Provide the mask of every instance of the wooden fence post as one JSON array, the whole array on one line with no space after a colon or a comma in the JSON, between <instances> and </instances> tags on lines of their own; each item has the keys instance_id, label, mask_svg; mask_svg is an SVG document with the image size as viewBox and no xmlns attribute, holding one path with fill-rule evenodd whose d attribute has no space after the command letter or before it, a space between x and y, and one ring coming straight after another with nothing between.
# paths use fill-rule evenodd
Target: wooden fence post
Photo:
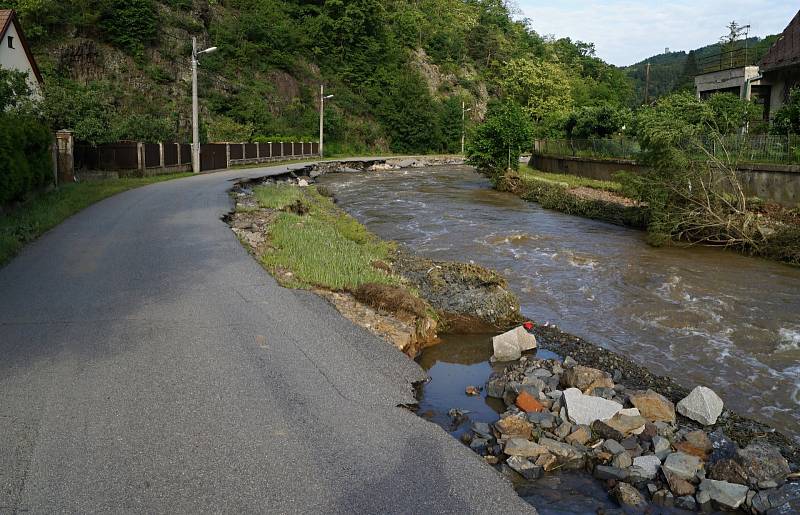
<instances>
[{"instance_id":1,"label":"wooden fence post","mask_svg":"<svg viewBox=\"0 0 800 515\"><path fill-rule=\"evenodd\" d=\"M145 167L144 144L141 142L137 142L137 169L141 175L139 176L144 176Z\"/></svg>"},{"instance_id":2,"label":"wooden fence post","mask_svg":"<svg viewBox=\"0 0 800 515\"><path fill-rule=\"evenodd\" d=\"M163 170L165 167L165 161L164 146L163 142L159 142L159 148L160 168Z\"/></svg>"},{"instance_id":3,"label":"wooden fence post","mask_svg":"<svg viewBox=\"0 0 800 515\"><path fill-rule=\"evenodd\" d=\"M226 143L226 169L230 168L231 159L230 156L230 143Z\"/></svg>"}]
</instances>

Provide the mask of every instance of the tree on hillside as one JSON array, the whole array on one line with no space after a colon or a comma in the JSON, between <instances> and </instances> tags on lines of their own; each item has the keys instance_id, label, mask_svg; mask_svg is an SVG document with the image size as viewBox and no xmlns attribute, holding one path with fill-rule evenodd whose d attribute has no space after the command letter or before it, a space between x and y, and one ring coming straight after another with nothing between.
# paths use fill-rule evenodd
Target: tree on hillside
<instances>
[{"instance_id":1,"label":"tree on hillside","mask_svg":"<svg viewBox=\"0 0 800 515\"><path fill-rule=\"evenodd\" d=\"M572 104L570 81L569 75L559 64L542 60L536 60L521 58L508 61L504 67L500 82L504 96L520 105L536 125L538 130L544 129L555 120L563 120L571 110Z\"/></svg>"},{"instance_id":2,"label":"tree on hillside","mask_svg":"<svg viewBox=\"0 0 800 515\"><path fill-rule=\"evenodd\" d=\"M100 13L99 24L105 38L110 42L124 51L134 55L141 54L145 47L155 42L158 37L158 17L155 0L102 0Z\"/></svg>"}]
</instances>

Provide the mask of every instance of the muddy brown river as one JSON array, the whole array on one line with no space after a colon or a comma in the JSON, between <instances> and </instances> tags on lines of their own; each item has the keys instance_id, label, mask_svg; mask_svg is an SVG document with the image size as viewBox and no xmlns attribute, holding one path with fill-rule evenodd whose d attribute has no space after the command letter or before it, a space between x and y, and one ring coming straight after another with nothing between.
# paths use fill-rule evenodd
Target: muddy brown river
<instances>
[{"instance_id":1,"label":"muddy brown river","mask_svg":"<svg viewBox=\"0 0 800 515\"><path fill-rule=\"evenodd\" d=\"M767 423L800 441L800 269L713 248L654 248L647 245L641 232L543 209L538 205L491 189L488 180L464 166L328 175L321 181L335 192L340 205L379 236L400 242L416 252L437 259L472 261L502 272L521 301L523 314L540 323L550 322L574 334L626 356L659 374L671 376L688 387L703 383L715 389L729 408ZM470 366L478 366L482 360L472 355ZM428 369L438 361L429 359ZM459 365L457 356L449 361Z\"/></svg>"}]
</instances>

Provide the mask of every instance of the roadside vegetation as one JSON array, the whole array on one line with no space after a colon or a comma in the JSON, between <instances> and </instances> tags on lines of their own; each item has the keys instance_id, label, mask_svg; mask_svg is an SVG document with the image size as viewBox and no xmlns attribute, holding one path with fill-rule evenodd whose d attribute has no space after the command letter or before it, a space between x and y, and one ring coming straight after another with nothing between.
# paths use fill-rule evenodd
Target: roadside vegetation
<instances>
[{"instance_id":1,"label":"roadside vegetation","mask_svg":"<svg viewBox=\"0 0 800 515\"><path fill-rule=\"evenodd\" d=\"M292 180L286 181L267 179L262 185L239 184L232 192L237 207L226 219L238 238L282 285L291 288L308 289L330 301L345 317L387 340L412 357L425 346L435 343L437 332L482 332L506 329L521 321L519 303L502 277L492 271L473 264L425 259L397 247L395 243L381 240L353 218L337 207L324 186L302 186Z\"/></svg>"},{"instance_id":2,"label":"roadside vegetation","mask_svg":"<svg viewBox=\"0 0 800 515\"><path fill-rule=\"evenodd\" d=\"M124 191L146 185L192 175L187 173L155 176L149 177L116 179L63 185L56 189L36 195L29 200L11 209L5 214L0 215L0 266L4 265L20 251L24 245L34 240L69 217L98 201Z\"/></svg>"},{"instance_id":3,"label":"roadside vegetation","mask_svg":"<svg viewBox=\"0 0 800 515\"><path fill-rule=\"evenodd\" d=\"M15 71L0 68L0 210L9 203L23 199L30 192L39 189L52 182L53 170L50 148L52 137L38 110L25 74Z\"/></svg>"}]
</instances>

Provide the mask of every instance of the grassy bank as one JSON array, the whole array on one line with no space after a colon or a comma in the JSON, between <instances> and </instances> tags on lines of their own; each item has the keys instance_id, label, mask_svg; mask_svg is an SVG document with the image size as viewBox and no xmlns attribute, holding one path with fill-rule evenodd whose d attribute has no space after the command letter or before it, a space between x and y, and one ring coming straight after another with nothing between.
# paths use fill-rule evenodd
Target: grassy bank
<instances>
[{"instance_id":1,"label":"grassy bank","mask_svg":"<svg viewBox=\"0 0 800 515\"><path fill-rule=\"evenodd\" d=\"M563 174L543 172L529 167L522 167L517 172L519 176L525 180L532 181L537 180L552 183L557 183L562 186L568 188L577 188L582 187L617 193L621 192L623 186L619 183L614 181L599 180L567 174Z\"/></svg>"},{"instance_id":2,"label":"grassy bank","mask_svg":"<svg viewBox=\"0 0 800 515\"><path fill-rule=\"evenodd\" d=\"M149 184L185 177L192 174L186 173L139 178L126 178L64 185L55 190L38 195L7 214L0 215L0 267L11 260L28 242L32 241L67 218L96 202L121 192Z\"/></svg>"},{"instance_id":3,"label":"grassy bank","mask_svg":"<svg viewBox=\"0 0 800 515\"><path fill-rule=\"evenodd\" d=\"M609 222L638 229L648 229L651 219L648 208L622 196L623 184L613 181L603 181L564 174L547 173L524 167L515 173L509 172L497 180L497 189L514 193L526 200L539 203L542 207L570 214ZM800 212L771 204L757 204L751 210L757 223L763 227L762 236L750 245L731 245L727 247L742 253L800 266ZM662 239L653 245L664 244L692 245L703 243L686 239L666 240Z\"/></svg>"},{"instance_id":4,"label":"grassy bank","mask_svg":"<svg viewBox=\"0 0 800 515\"><path fill-rule=\"evenodd\" d=\"M622 187L619 183L611 181L603 181L563 174L554 174L542 172L525 167L515 173L511 172L499 178L496 186L498 190L511 192L526 200L537 202L544 208L630 227L643 229L647 227L649 219L648 209L618 194Z\"/></svg>"},{"instance_id":5,"label":"grassy bank","mask_svg":"<svg viewBox=\"0 0 800 515\"><path fill-rule=\"evenodd\" d=\"M254 193L260 207L279 211L270 228L270 248L260 258L265 266L282 278L287 286L299 288L319 287L334 290L355 290L363 284L379 284L398 285L399 279L374 265L388 259L393 246L389 243L382 241L367 231L365 227L336 207L331 199L320 194L316 187L299 188L295 186L279 185L256 187Z\"/></svg>"},{"instance_id":6,"label":"grassy bank","mask_svg":"<svg viewBox=\"0 0 800 515\"><path fill-rule=\"evenodd\" d=\"M248 247L264 267L285 287L309 289L329 300L345 317L389 341L410 356L415 356L422 347L436 342L436 333L443 331L462 332L504 330L520 321L519 302L499 275L476 265L453 262L428 260L401 250L394 243L381 240L345 212L337 207L324 186L298 186L291 182L276 182L267 178L263 184L254 186L250 183L237 185L232 193L236 201L236 210L226 219L237 237Z\"/></svg>"}]
</instances>

